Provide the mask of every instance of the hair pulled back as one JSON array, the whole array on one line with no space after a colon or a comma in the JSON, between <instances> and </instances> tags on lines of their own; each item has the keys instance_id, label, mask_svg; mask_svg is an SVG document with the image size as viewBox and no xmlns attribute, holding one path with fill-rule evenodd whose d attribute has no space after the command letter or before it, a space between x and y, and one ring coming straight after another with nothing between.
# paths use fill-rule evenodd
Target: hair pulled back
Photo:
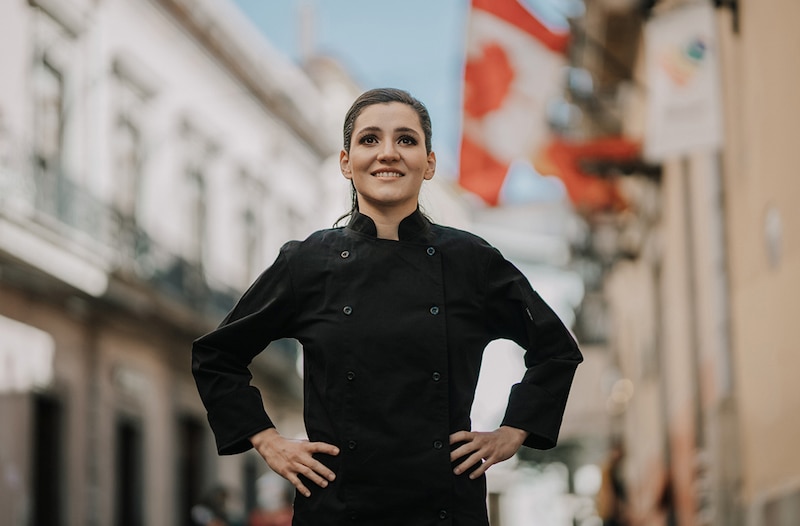
<instances>
[{"instance_id":1,"label":"hair pulled back","mask_svg":"<svg viewBox=\"0 0 800 526\"><path fill-rule=\"evenodd\" d=\"M350 151L352 137L355 121L365 108L377 104L386 104L396 102L406 104L415 110L419 118L424 137L426 153L430 154L432 150L432 127L430 115L425 105L405 90L394 88L375 88L362 93L353 103L345 116L343 128L343 147L346 152ZM351 180L351 209L337 220L334 225L338 224L344 219L358 211L357 193Z\"/></svg>"},{"instance_id":2,"label":"hair pulled back","mask_svg":"<svg viewBox=\"0 0 800 526\"><path fill-rule=\"evenodd\" d=\"M364 109L372 105L397 102L409 105L417 112L425 139L426 152L430 154L432 150L431 140L432 134L432 127L429 112L423 103L404 90L393 88L376 88L365 92L356 99L346 114L343 129L343 149L349 153L355 120Z\"/></svg>"}]
</instances>

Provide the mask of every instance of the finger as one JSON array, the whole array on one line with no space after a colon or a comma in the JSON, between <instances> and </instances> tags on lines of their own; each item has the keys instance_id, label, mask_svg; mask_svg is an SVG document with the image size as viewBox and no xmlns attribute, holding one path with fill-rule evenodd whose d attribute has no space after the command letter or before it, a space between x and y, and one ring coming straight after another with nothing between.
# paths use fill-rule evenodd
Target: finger
<instances>
[{"instance_id":1,"label":"finger","mask_svg":"<svg viewBox=\"0 0 800 526\"><path fill-rule=\"evenodd\" d=\"M450 458L451 462L463 457L479 449L472 443L466 443L451 451Z\"/></svg>"},{"instance_id":2,"label":"finger","mask_svg":"<svg viewBox=\"0 0 800 526\"><path fill-rule=\"evenodd\" d=\"M473 438L473 433L468 431L462 430L454 433L450 435L449 440L450 445L459 442L470 442Z\"/></svg>"},{"instance_id":3,"label":"finger","mask_svg":"<svg viewBox=\"0 0 800 526\"><path fill-rule=\"evenodd\" d=\"M339 448L334 445L328 443L320 442L311 442L307 444L307 450L313 453L321 453L330 455L335 456L339 454Z\"/></svg>"},{"instance_id":4,"label":"finger","mask_svg":"<svg viewBox=\"0 0 800 526\"><path fill-rule=\"evenodd\" d=\"M292 473L284 477L297 489L299 493L308 498L311 494L310 490L301 482L298 476Z\"/></svg>"},{"instance_id":5,"label":"finger","mask_svg":"<svg viewBox=\"0 0 800 526\"><path fill-rule=\"evenodd\" d=\"M309 463L309 467L314 471L329 481L333 481L336 477L335 473L324 464L312 458L312 462Z\"/></svg>"},{"instance_id":6,"label":"finger","mask_svg":"<svg viewBox=\"0 0 800 526\"><path fill-rule=\"evenodd\" d=\"M328 481L308 466L304 466L297 472L302 475L315 484L323 488L328 487Z\"/></svg>"},{"instance_id":7,"label":"finger","mask_svg":"<svg viewBox=\"0 0 800 526\"><path fill-rule=\"evenodd\" d=\"M479 451L478 451L469 456L469 457L454 468L454 472L457 476L463 473L482 461L482 457Z\"/></svg>"},{"instance_id":8,"label":"finger","mask_svg":"<svg viewBox=\"0 0 800 526\"><path fill-rule=\"evenodd\" d=\"M479 477L485 473L485 472L495 463L489 460L484 460L479 467L469 474L469 479L475 479Z\"/></svg>"}]
</instances>

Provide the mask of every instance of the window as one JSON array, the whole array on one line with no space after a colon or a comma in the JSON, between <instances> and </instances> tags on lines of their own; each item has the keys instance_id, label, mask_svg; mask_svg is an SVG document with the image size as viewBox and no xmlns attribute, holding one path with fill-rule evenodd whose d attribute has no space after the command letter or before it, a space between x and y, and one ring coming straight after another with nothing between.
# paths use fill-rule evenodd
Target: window
<instances>
[{"instance_id":1,"label":"window","mask_svg":"<svg viewBox=\"0 0 800 526\"><path fill-rule=\"evenodd\" d=\"M262 463L257 455L248 454L244 461L242 470L243 484L243 497L245 510L248 515L258 507L257 487L259 472L258 474L259 467Z\"/></svg>"},{"instance_id":2,"label":"window","mask_svg":"<svg viewBox=\"0 0 800 526\"><path fill-rule=\"evenodd\" d=\"M125 115L119 115L114 129L115 143L115 160L114 173L117 179L115 183L115 198L117 210L124 219L135 222L135 212L138 199L142 161L142 142L140 130L136 122L130 119Z\"/></svg>"},{"instance_id":3,"label":"window","mask_svg":"<svg viewBox=\"0 0 800 526\"><path fill-rule=\"evenodd\" d=\"M240 215L242 238L242 244L244 252L244 285L249 284L261 269L262 262L264 227L264 189L260 182L243 171L240 176L241 200L241 217Z\"/></svg>"},{"instance_id":4,"label":"window","mask_svg":"<svg viewBox=\"0 0 800 526\"><path fill-rule=\"evenodd\" d=\"M180 526L192 526L191 513L192 507L201 501L206 473L204 452L205 442L204 426L200 420L189 416L182 416L178 422L178 433L177 454L178 458L177 495L178 511L179 517L176 523Z\"/></svg>"},{"instance_id":5,"label":"window","mask_svg":"<svg viewBox=\"0 0 800 526\"><path fill-rule=\"evenodd\" d=\"M142 526L144 522L143 475L143 466L144 462L142 430L139 420L131 417L119 417L116 424L115 437L116 450L115 459L115 480L116 484L114 522L115 526Z\"/></svg>"},{"instance_id":6,"label":"window","mask_svg":"<svg viewBox=\"0 0 800 526\"><path fill-rule=\"evenodd\" d=\"M32 487L33 501L31 506L32 520L31 524L35 526L58 526L63 524L64 508L62 485L64 478L64 458L62 446L64 434L63 407L57 399L43 395L35 395L33 402L33 436Z\"/></svg>"},{"instance_id":7,"label":"window","mask_svg":"<svg viewBox=\"0 0 800 526\"><path fill-rule=\"evenodd\" d=\"M184 189L185 207L184 211L188 225L187 232L191 233L186 240L185 251L182 255L199 268L203 268L204 264L207 241L207 180L211 166L219 148L213 141L209 139L209 135L200 131L190 122L184 121L182 125L182 135L184 162Z\"/></svg>"},{"instance_id":8,"label":"window","mask_svg":"<svg viewBox=\"0 0 800 526\"><path fill-rule=\"evenodd\" d=\"M34 72L35 77L34 104L35 108L34 145L33 152L39 202L40 206L49 211L55 211L57 206L58 192L58 179L61 173L64 121L64 79L61 71L42 56Z\"/></svg>"},{"instance_id":9,"label":"window","mask_svg":"<svg viewBox=\"0 0 800 526\"><path fill-rule=\"evenodd\" d=\"M70 197L65 197L61 187L64 169L64 147L67 137L68 119L70 104L70 78L74 78L74 48L76 32L80 29L74 22L69 9L56 9L57 3L47 3L47 10L40 2L30 1L30 5L38 7L34 10L33 23L35 50L33 66L31 72L33 123L32 153L37 197L37 206L44 211L57 216Z\"/></svg>"},{"instance_id":10,"label":"window","mask_svg":"<svg viewBox=\"0 0 800 526\"><path fill-rule=\"evenodd\" d=\"M148 103L155 93L154 81L155 75L133 57L123 54L114 59L112 67L114 74L112 79L114 112L114 120L112 124L114 160L113 172L115 179L114 203L121 216L134 223L139 195L145 156L144 139L147 115Z\"/></svg>"},{"instance_id":11,"label":"window","mask_svg":"<svg viewBox=\"0 0 800 526\"><path fill-rule=\"evenodd\" d=\"M138 259L141 240L137 217L137 206L139 202L142 159L142 143L141 134L135 122L127 118L123 115L119 115L113 133L114 137L115 157L114 167L112 172L115 176L114 187L114 209L113 216L116 220L117 240L117 246L120 252L122 265L130 265Z\"/></svg>"},{"instance_id":12,"label":"window","mask_svg":"<svg viewBox=\"0 0 800 526\"><path fill-rule=\"evenodd\" d=\"M140 255L145 242L139 227L138 214L145 167L149 102L156 93L156 77L145 65L129 54L121 53L114 58L112 65L111 89L113 104L111 135L113 190L112 199L117 230L116 238L122 265L131 265Z\"/></svg>"},{"instance_id":13,"label":"window","mask_svg":"<svg viewBox=\"0 0 800 526\"><path fill-rule=\"evenodd\" d=\"M187 190L189 223L191 232L190 241L189 257L191 261L201 266L204 261L204 254L206 242L207 222L206 193L206 183L204 171L199 163L191 163L187 169Z\"/></svg>"}]
</instances>

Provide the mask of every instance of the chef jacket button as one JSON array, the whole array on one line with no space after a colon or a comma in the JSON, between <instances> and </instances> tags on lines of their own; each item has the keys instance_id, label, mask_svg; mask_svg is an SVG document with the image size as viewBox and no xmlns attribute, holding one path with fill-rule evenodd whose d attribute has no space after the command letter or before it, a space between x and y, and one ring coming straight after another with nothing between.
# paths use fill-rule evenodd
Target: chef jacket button
<instances>
[{"instance_id":1,"label":"chef jacket button","mask_svg":"<svg viewBox=\"0 0 800 526\"><path fill-rule=\"evenodd\" d=\"M350 254L350 252L346 250L345 250L341 252L340 256L344 259L348 258Z\"/></svg>"},{"instance_id":2,"label":"chef jacket button","mask_svg":"<svg viewBox=\"0 0 800 526\"><path fill-rule=\"evenodd\" d=\"M444 520L447 519L448 515L448 514L447 510L441 509L443 510L440 510L438 515L440 520Z\"/></svg>"},{"instance_id":3,"label":"chef jacket button","mask_svg":"<svg viewBox=\"0 0 800 526\"><path fill-rule=\"evenodd\" d=\"M433 315L438 315L439 311L439 307L438 306L434 306L430 308L430 313Z\"/></svg>"},{"instance_id":4,"label":"chef jacket button","mask_svg":"<svg viewBox=\"0 0 800 526\"><path fill-rule=\"evenodd\" d=\"M434 255L436 251L434 247L428 247L427 249L427 253L429 256L433 256Z\"/></svg>"},{"instance_id":5,"label":"chef jacket button","mask_svg":"<svg viewBox=\"0 0 800 526\"><path fill-rule=\"evenodd\" d=\"M433 443L433 447L438 450L438 449L442 449L443 445L443 442L440 440L435 440Z\"/></svg>"},{"instance_id":6,"label":"chef jacket button","mask_svg":"<svg viewBox=\"0 0 800 526\"><path fill-rule=\"evenodd\" d=\"M441 378L441 374L438 372L434 372L432 375L432 380L438 382Z\"/></svg>"},{"instance_id":7,"label":"chef jacket button","mask_svg":"<svg viewBox=\"0 0 800 526\"><path fill-rule=\"evenodd\" d=\"M349 316L352 312L353 310L351 306L348 305L344 307L343 308L342 310L344 314Z\"/></svg>"},{"instance_id":8,"label":"chef jacket button","mask_svg":"<svg viewBox=\"0 0 800 526\"><path fill-rule=\"evenodd\" d=\"M348 449L353 450L355 450L357 446L357 442L353 440L350 440L348 443Z\"/></svg>"},{"instance_id":9,"label":"chef jacket button","mask_svg":"<svg viewBox=\"0 0 800 526\"><path fill-rule=\"evenodd\" d=\"M346 374L346 378L351 381L354 380L355 376L355 373L352 371L348 371Z\"/></svg>"}]
</instances>

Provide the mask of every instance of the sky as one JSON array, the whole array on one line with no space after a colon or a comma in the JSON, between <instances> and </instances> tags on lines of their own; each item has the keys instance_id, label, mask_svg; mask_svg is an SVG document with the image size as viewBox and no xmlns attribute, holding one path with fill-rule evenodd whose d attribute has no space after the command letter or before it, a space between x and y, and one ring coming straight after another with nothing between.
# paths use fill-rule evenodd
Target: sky
<instances>
[{"instance_id":1,"label":"sky","mask_svg":"<svg viewBox=\"0 0 800 526\"><path fill-rule=\"evenodd\" d=\"M437 155L438 172L446 177L456 177L460 144L464 63L470 0L232 0L278 51L297 63L302 61L304 47L310 46L314 53L335 58L364 90L377 87L393 87L405 89L427 106L433 123L433 148ZM580 16L583 12L583 0L521 0L544 24L556 29L568 28L566 16ZM509 177L508 194L536 200L560 199L563 195L563 188L539 177ZM309 38L305 45L301 43L302 12L311 12Z\"/></svg>"},{"instance_id":2,"label":"sky","mask_svg":"<svg viewBox=\"0 0 800 526\"><path fill-rule=\"evenodd\" d=\"M312 12L313 48L316 53L336 58L362 88L392 87L405 89L428 106L433 124L433 145L440 167L455 171L460 138L464 46L469 0L403 0L399 1L363 0L234 0L235 3L277 49L298 63L302 57L300 13L306 8Z\"/></svg>"}]
</instances>

